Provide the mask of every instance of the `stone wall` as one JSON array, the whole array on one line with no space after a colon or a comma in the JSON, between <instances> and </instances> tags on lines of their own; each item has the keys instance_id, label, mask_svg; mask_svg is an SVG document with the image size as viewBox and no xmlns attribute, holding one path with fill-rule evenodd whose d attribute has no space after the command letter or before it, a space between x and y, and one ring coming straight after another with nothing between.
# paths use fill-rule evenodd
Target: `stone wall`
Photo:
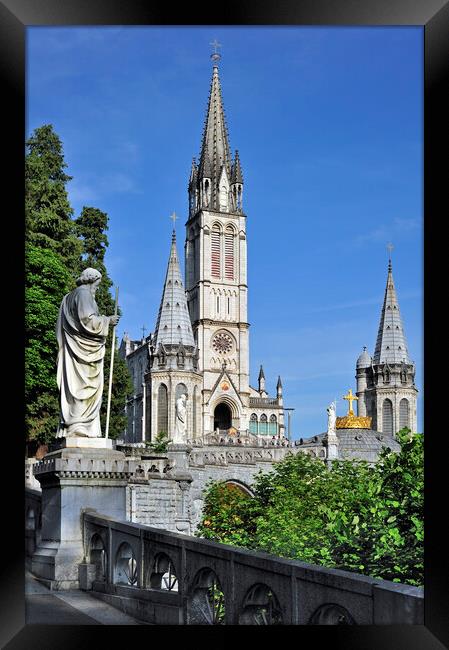
<instances>
[{"instance_id":1,"label":"stone wall","mask_svg":"<svg viewBox=\"0 0 449 650\"><path fill-rule=\"evenodd\" d=\"M191 448L176 459L160 455L139 458L135 476L128 482L127 493L127 517L130 521L173 531L194 533L200 521L204 500L204 492L209 481L226 481L241 485L243 489L249 490L256 474L271 471L274 463L289 454L299 453L300 447L241 447L216 445L212 446ZM134 453L145 452L138 448L134 448ZM179 469L186 470L181 476L177 473ZM185 507L186 512L184 517L183 512Z\"/></svg>"}]
</instances>

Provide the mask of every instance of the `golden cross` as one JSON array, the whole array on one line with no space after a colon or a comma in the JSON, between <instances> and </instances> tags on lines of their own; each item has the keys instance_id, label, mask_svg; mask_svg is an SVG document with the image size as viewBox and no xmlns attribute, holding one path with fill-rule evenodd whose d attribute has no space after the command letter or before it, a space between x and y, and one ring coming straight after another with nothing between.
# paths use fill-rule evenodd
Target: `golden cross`
<instances>
[{"instance_id":1,"label":"golden cross","mask_svg":"<svg viewBox=\"0 0 449 650\"><path fill-rule=\"evenodd\" d=\"M358 397L352 394L352 389L349 389L347 396L343 396L343 399L347 400L349 403L349 408L348 415L354 415L354 412L352 406L352 402L359 399Z\"/></svg>"},{"instance_id":2,"label":"golden cross","mask_svg":"<svg viewBox=\"0 0 449 650\"><path fill-rule=\"evenodd\" d=\"M170 217L169 217L173 222L173 228L175 228L175 222L177 218L178 220L178 218L175 212L174 211Z\"/></svg>"}]
</instances>

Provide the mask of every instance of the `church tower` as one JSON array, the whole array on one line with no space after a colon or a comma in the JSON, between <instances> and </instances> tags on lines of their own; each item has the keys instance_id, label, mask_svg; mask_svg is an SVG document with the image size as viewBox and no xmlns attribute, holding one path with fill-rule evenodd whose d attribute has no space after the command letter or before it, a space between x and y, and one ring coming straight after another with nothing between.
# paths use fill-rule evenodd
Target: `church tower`
<instances>
[{"instance_id":1,"label":"church tower","mask_svg":"<svg viewBox=\"0 0 449 650\"><path fill-rule=\"evenodd\" d=\"M392 273L392 265L390 257L388 268L388 275L374 354L372 358L365 348L357 360L356 369L358 416L372 416L372 428L387 434L394 435L401 429L406 426L416 433L417 422L416 405L418 392L414 382L415 376L415 365L410 359L400 312L398 300Z\"/></svg>"},{"instance_id":2,"label":"church tower","mask_svg":"<svg viewBox=\"0 0 449 650\"><path fill-rule=\"evenodd\" d=\"M199 397L202 387L201 375L198 371L197 349L194 340L181 273L176 245L176 235L173 229L169 260L155 330L148 343L149 361L149 371L145 375L146 413L147 428L153 440L162 432L173 438L175 427L175 406L179 396L184 395L186 400L186 440L193 440L197 435L200 428L201 407Z\"/></svg>"},{"instance_id":3,"label":"church tower","mask_svg":"<svg viewBox=\"0 0 449 650\"><path fill-rule=\"evenodd\" d=\"M218 67L219 54L215 54L206 118L198 164L193 160L189 182L189 214L186 226L185 262L188 303L195 341L199 351L198 366L203 375L203 433L231 427L248 430L249 424L247 409L249 402L249 372L247 296L246 216L242 210L243 178L238 151L232 159L222 99ZM225 395L220 387L228 388Z\"/></svg>"}]
</instances>

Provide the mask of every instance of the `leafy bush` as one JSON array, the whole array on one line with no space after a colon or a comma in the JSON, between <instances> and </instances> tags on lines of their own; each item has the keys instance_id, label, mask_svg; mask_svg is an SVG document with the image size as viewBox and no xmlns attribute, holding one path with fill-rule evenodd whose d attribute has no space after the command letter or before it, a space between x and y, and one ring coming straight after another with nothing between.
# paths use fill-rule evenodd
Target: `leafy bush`
<instances>
[{"instance_id":1,"label":"leafy bush","mask_svg":"<svg viewBox=\"0 0 449 650\"><path fill-rule=\"evenodd\" d=\"M366 461L346 460L333 461L330 468L320 459L301 453L289 456L277 464L270 473L258 473L253 484L254 498L232 490L223 483L208 484L202 520L197 532L200 536L222 542L259 550L324 566L354 571L378 578L416 585L423 585L423 436L403 429L397 436L402 450L397 454L384 448L376 465L371 467Z\"/></svg>"}]
</instances>

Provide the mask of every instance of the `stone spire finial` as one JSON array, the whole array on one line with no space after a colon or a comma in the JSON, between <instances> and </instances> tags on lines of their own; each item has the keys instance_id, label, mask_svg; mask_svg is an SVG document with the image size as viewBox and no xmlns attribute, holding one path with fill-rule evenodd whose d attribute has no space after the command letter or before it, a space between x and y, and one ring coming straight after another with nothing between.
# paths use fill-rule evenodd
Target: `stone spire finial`
<instances>
[{"instance_id":1,"label":"stone spire finial","mask_svg":"<svg viewBox=\"0 0 449 650\"><path fill-rule=\"evenodd\" d=\"M390 273L392 270L392 265L391 254L394 247L391 242L386 245L389 252L389 262L388 269Z\"/></svg>"},{"instance_id":2,"label":"stone spire finial","mask_svg":"<svg viewBox=\"0 0 449 650\"><path fill-rule=\"evenodd\" d=\"M282 396L282 385L281 378L279 375L276 387L277 395L278 398Z\"/></svg>"},{"instance_id":3,"label":"stone spire finial","mask_svg":"<svg viewBox=\"0 0 449 650\"><path fill-rule=\"evenodd\" d=\"M263 369L263 367L261 364L258 379L258 388L260 393L266 392L265 391L265 377Z\"/></svg>"}]
</instances>

